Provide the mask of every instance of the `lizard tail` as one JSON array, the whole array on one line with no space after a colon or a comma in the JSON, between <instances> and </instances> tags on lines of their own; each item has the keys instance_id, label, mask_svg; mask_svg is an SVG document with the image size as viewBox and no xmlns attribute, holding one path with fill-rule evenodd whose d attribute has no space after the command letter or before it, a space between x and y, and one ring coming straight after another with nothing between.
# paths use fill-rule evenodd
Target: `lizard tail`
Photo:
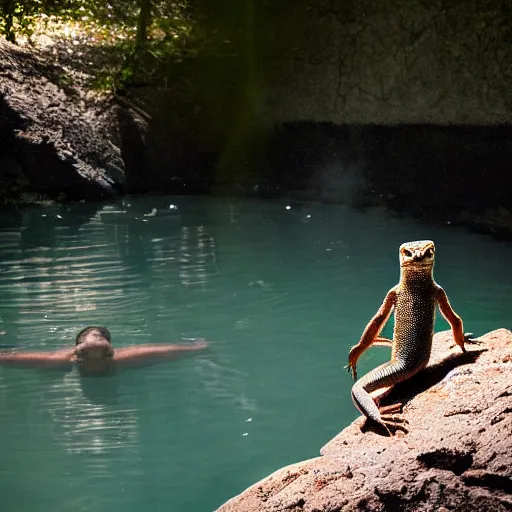
<instances>
[{"instance_id":1,"label":"lizard tail","mask_svg":"<svg viewBox=\"0 0 512 512\"><path fill-rule=\"evenodd\" d=\"M395 361L390 361L376 368L365 375L354 384L352 388L352 398L355 405L360 412L365 416L379 423L382 423L381 415L379 409L370 394L373 391L399 383L409 378L422 368L421 367L413 371L405 369L402 363Z\"/></svg>"}]
</instances>

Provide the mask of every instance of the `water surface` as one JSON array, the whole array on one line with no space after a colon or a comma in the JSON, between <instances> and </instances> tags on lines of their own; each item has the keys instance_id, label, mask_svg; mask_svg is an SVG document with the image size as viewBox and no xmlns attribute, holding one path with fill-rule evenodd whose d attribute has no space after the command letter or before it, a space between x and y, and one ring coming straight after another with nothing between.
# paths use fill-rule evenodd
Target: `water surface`
<instances>
[{"instance_id":1,"label":"water surface","mask_svg":"<svg viewBox=\"0 0 512 512\"><path fill-rule=\"evenodd\" d=\"M209 351L158 366L128 371L114 377L81 379L76 372L0 368L0 498L4 512L66 512L211 511L234 494L283 465L318 455L319 448L358 415L350 400L350 380L342 369L349 349L398 277L397 248L402 241L430 238L437 244L436 279L444 286L456 311L465 319L466 330L479 334L498 327L509 327L512 304L512 246L449 226L433 228L377 210L358 212L339 206L193 198L145 197L109 203L31 208L18 215L8 212L0 213L0 321L0 343L24 350L50 350L71 343L78 330L89 324L107 325L112 331L115 346L173 341L201 336L212 341ZM361 374L387 359L386 348L374 348L361 359ZM439 319L436 328L447 329L446 321Z\"/></svg>"}]
</instances>

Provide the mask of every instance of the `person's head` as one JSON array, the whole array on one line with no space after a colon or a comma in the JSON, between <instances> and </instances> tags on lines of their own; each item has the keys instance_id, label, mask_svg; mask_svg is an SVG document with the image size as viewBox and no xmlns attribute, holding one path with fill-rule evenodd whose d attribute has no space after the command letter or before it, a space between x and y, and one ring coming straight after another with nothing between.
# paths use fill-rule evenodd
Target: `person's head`
<instances>
[{"instance_id":1,"label":"person's head","mask_svg":"<svg viewBox=\"0 0 512 512\"><path fill-rule=\"evenodd\" d=\"M113 352L111 344L111 334L107 328L99 326L89 326L79 332L75 339L76 351L77 357L81 359L101 359L108 358L113 356Z\"/></svg>"},{"instance_id":2,"label":"person's head","mask_svg":"<svg viewBox=\"0 0 512 512\"><path fill-rule=\"evenodd\" d=\"M110 332L106 327L98 326L88 326L80 331L77 335L75 341L75 345L78 345L86 341L90 338L89 334L91 334L95 337L101 337L111 343L111 336Z\"/></svg>"}]
</instances>

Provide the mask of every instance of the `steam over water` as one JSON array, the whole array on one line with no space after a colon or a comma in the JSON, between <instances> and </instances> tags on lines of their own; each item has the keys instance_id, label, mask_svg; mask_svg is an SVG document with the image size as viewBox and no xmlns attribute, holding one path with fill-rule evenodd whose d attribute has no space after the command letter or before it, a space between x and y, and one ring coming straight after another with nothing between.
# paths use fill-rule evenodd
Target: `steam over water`
<instances>
[{"instance_id":1,"label":"steam over water","mask_svg":"<svg viewBox=\"0 0 512 512\"><path fill-rule=\"evenodd\" d=\"M73 343L75 334L86 325L106 325L112 331L114 346L178 341L182 338L204 337L212 341L209 350L158 366L127 371L116 376L80 378L77 372L0 368L0 496L2 512L67 512L210 511L234 494L283 465L318 455L319 448L358 415L350 400L351 381L343 370L349 347L358 341L362 330L398 277L398 246L404 241L433 238L437 248L435 278L446 290L455 310L464 318L466 330L478 334L499 327L511 327L512 295L512 247L453 227L433 228L377 210L358 212L339 206L193 198L128 198L115 203L30 208L18 216L8 211L0 213L0 333L0 345L21 350L50 350ZM362 374L388 358L389 352L380 346L363 355L358 373ZM445 320L438 319L437 330L448 328Z\"/></svg>"}]
</instances>

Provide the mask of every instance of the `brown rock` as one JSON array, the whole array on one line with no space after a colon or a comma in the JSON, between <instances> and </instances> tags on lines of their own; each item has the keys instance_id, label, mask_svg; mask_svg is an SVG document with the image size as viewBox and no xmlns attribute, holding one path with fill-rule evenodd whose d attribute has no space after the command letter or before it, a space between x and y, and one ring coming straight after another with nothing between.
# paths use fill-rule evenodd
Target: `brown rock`
<instances>
[{"instance_id":1,"label":"brown rock","mask_svg":"<svg viewBox=\"0 0 512 512\"><path fill-rule=\"evenodd\" d=\"M390 438L373 431L361 432L362 417L356 420L322 448L322 456L282 468L221 506L217 512L286 512L397 511L512 511L512 332L500 328L479 338L479 344L469 345L467 354L461 354L449 331L435 334L432 357L428 367L409 381L395 387L383 403L404 402L404 416L409 422L407 434L400 433Z\"/></svg>"}]
</instances>

